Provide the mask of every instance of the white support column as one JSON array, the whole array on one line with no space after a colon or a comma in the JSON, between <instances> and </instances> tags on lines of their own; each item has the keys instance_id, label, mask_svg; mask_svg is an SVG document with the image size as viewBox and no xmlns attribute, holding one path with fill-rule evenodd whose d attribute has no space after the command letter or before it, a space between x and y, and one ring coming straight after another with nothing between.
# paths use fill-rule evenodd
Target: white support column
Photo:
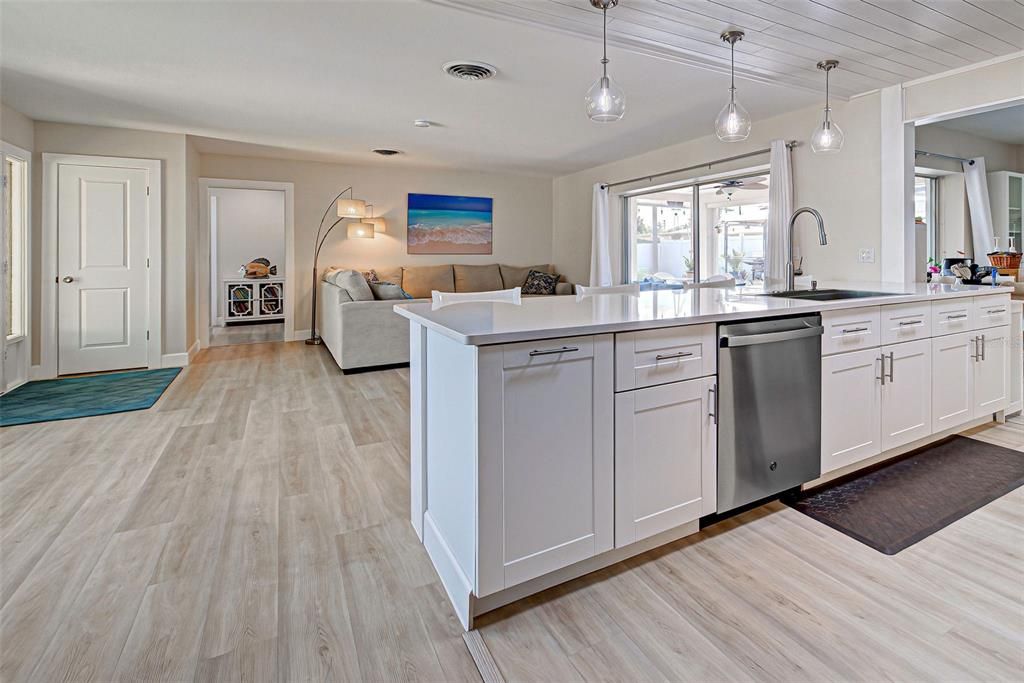
<instances>
[{"instance_id":1,"label":"white support column","mask_svg":"<svg viewBox=\"0 0 1024 683\"><path fill-rule=\"evenodd\" d=\"M410 508L411 521L418 538L423 541L423 523L426 506L426 468L425 464L426 442L426 400L427 366L426 359L427 341L426 328L410 320L410 439Z\"/></svg>"},{"instance_id":2,"label":"white support column","mask_svg":"<svg viewBox=\"0 0 1024 683\"><path fill-rule=\"evenodd\" d=\"M904 123L903 89L900 84L881 90L881 148L880 152L881 202L881 252L880 256L882 280L889 282L914 283L915 279L914 184L914 167L915 161L914 146L915 132L913 123Z\"/></svg>"}]
</instances>

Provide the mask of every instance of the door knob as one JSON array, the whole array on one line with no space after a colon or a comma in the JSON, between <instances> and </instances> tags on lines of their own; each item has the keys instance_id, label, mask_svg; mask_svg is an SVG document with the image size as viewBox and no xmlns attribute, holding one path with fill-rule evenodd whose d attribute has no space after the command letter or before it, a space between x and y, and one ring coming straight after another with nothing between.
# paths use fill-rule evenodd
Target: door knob
<instances>
[{"instance_id":1,"label":"door knob","mask_svg":"<svg viewBox=\"0 0 1024 683\"><path fill-rule=\"evenodd\" d=\"M70 283L74 281L74 278L71 276L66 276L62 279L64 283Z\"/></svg>"}]
</instances>

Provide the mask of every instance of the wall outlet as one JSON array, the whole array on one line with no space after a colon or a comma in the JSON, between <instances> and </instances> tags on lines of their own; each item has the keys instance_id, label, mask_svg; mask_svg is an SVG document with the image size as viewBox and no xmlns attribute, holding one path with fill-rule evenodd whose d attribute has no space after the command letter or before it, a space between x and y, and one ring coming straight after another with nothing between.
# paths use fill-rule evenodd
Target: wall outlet
<instances>
[{"instance_id":1,"label":"wall outlet","mask_svg":"<svg viewBox=\"0 0 1024 683\"><path fill-rule=\"evenodd\" d=\"M861 263L875 263L875 252L874 248L860 248L858 254L858 261Z\"/></svg>"}]
</instances>

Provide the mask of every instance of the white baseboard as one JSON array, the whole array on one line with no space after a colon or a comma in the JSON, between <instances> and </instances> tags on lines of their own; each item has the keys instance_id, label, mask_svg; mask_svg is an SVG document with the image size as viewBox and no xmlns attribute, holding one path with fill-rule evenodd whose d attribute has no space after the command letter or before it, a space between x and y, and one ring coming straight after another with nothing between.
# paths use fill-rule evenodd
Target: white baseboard
<instances>
[{"instance_id":1,"label":"white baseboard","mask_svg":"<svg viewBox=\"0 0 1024 683\"><path fill-rule=\"evenodd\" d=\"M51 379L54 377L43 370L42 365L31 365L29 368L29 380L32 381L47 379Z\"/></svg>"},{"instance_id":2,"label":"white baseboard","mask_svg":"<svg viewBox=\"0 0 1024 683\"><path fill-rule=\"evenodd\" d=\"M286 341L302 341L308 339L310 334L310 330L308 329L294 330L292 336Z\"/></svg>"},{"instance_id":3,"label":"white baseboard","mask_svg":"<svg viewBox=\"0 0 1024 683\"><path fill-rule=\"evenodd\" d=\"M165 354L161 356L161 367L165 368L178 367L187 367L191 361L200 349L200 343L198 338L187 351L183 353Z\"/></svg>"},{"instance_id":4,"label":"white baseboard","mask_svg":"<svg viewBox=\"0 0 1024 683\"><path fill-rule=\"evenodd\" d=\"M199 339L196 339L188 350L187 352L188 362L191 363L197 353L200 351L201 347Z\"/></svg>"}]
</instances>

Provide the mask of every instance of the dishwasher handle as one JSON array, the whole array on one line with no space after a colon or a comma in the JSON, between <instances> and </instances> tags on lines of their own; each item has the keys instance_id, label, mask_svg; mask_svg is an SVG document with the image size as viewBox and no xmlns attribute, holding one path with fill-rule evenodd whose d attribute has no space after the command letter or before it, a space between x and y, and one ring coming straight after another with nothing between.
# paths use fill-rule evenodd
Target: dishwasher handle
<instances>
[{"instance_id":1,"label":"dishwasher handle","mask_svg":"<svg viewBox=\"0 0 1024 683\"><path fill-rule=\"evenodd\" d=\"M725 348L747 346L788 341L803 338L818 336L823 336L824 328L820 326L813 326L801 329L745 335L730 336L726 335L721 337L721 347Z\"/></svg>"}]
</instances>

